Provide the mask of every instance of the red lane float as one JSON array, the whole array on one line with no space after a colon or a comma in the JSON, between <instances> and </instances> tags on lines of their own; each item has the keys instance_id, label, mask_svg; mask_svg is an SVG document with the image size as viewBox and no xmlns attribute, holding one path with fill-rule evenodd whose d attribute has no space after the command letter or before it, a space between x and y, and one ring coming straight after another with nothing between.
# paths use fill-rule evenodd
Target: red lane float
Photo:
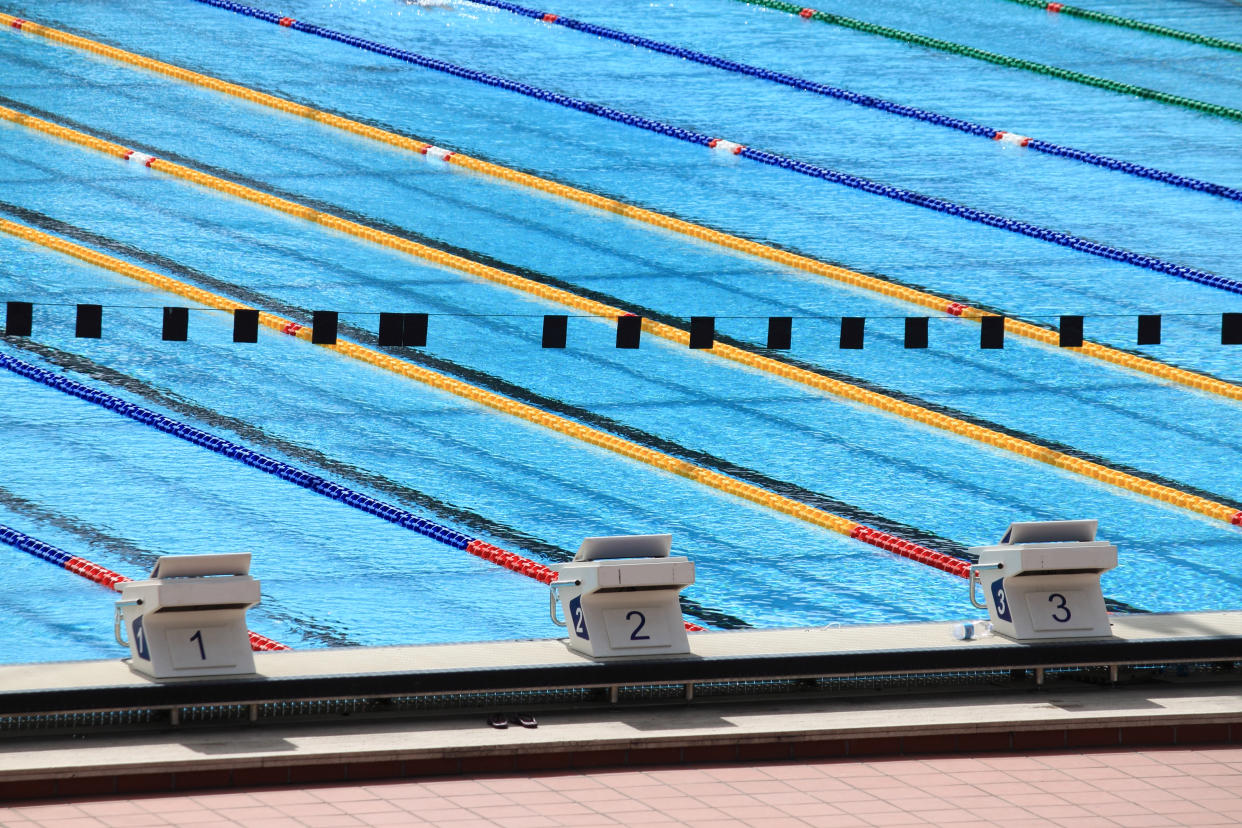
<instances>
[{"instance_id":1,"label":"red lane float","mask_svg":"<svg viewBox=\"0 0 1242 828\"><path fill-rule=\"evenodd\" d=\"M132 150L127 150L123 157L126 161L133 161L149 168L156 157Z\"/></svg>"},{"instance_id":2,"label":"red lane float","mask_svg":"<svg viewBox=\"0 0 1242 828\"><path fill-rule=\"evenodd\" d=\"M438 160L444 162L448 162L451 157L455 154L454 152L434 145L428 145L418 150L421 154L425 155L429 158Z\"/></svg>"},{"instance_id":3,"label":"red lane float","mask_svg":"<svg viewBox=\"0 0 1242 828\"><path fill-rule=\"evenodd\" d=\"M722 139L714 138L708 142L708 147L712 149L723 153L737 155L741 153L744 148L744 145Z\"/></svg>"},{"instance_id":4,"label":"red lane float","mask_svg":"<svg viewBox=\"0 0 1242 828\"><path fill-rule=\"evenodd\" d=\"M275 651L290 650L291 648L263 635L250 630L248 633L251 649L255 651Z\"/></svg>"},{"instance_id":5,"label":"red lane float","mask_svg":"<svg viewBox=\"0 0 1242 828\"><path fill-rule=\"evenodd\" d=\"M1021 147L1027 147L1031 140L1031 137L1005 131L997 131L993 137L994 140L1015 145Z\"/></svg>"},{"instance_id":6,"label":"red lane float","mask_svg":"<svg viewBox=\"0 0 1242 828\"><path fill-rule=\"evenodd\" d=\"M880 548L892 553L964 578L969 576L970 564L960 559L949 556L878 530L860 525L853 530L850 537Z\"/></svg>"},{"instance_id":7,"label":"red lane float","mask_svg":"<svg viewBox=\"0 0 1242 828\"><path fill-rule=\"evenodd\" d=\"M132 580L127 577L80 557L72 556L62 565L64 569L112 589L118 591L117 585Z\"/></svg>"},{"instance_id":8,"label":"red lane float","mask_svg":"<svg viewBox=\"0 0 1242 828\"><path fill-rule=\"evenodd\" d=\"M545 584L549 584L556 579L556 573L548 567L535 561L525 558L479 539L474 539L465 547L465 551L483 559L532 578Z\"/></svg>"}]
</instances>

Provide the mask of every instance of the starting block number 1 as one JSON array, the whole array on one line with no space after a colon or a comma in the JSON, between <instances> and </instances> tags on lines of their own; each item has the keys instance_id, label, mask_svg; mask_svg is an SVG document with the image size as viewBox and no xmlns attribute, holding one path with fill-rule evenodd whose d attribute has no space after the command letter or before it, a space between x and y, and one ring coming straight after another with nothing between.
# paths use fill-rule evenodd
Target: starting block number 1
<instances>
[{"instance_id":1,"label":"starting block number 1","mask_svg":"<svg viewBox=\"0 0 1242 828\"><path fill-rule=\"evenodd\" d=\"M226 636L228 631L222 627L169 629L166 633L173 666L178 669L190 669L204 667L226 667L235 666L236 659L231 655L228 648L220 644L221 637Z\"/></svg>"}]
</instances>

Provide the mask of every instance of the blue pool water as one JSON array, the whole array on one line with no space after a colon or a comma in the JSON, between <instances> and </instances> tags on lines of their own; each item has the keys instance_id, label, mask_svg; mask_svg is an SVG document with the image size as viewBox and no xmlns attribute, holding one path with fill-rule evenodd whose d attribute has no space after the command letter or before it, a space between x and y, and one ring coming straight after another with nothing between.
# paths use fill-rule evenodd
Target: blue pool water
<instances>
[{"instance_id":1,"label":"blue pool water","mask_svg":"<svg viewBox=\"0 0 1242 828\"><path fill-rule=\"evenodd\" d=\"M567 351L540 350L540 316L562 308L4 123L0 125L0 213L190 282L208 278L288 306L339 309L343 322L375 331L380 310L430 312L429 354L637 430L967 546L996 541L1011 520L1097 517L1123 563L1105 578L1105 594L1151 611L1242 607L1242 530L647 337L640 351L616 351L611 322L572 317ZM933 318L929 351L901 348L902 317L918 309L511 186L15 32L0 32L0 103L337 212L665 315L716 315L722 333L761 343L769 314L796 316L793 357L1201 490L1224 503L1242 503L1239 404L1011 337L1004 351L979 351L977 324ZM35 300L36 350L4 339L1 350L316 471L311 450L346 484L395 503L413 491L441 506L409 509L537 560L541 543L572 551L588 535L667 531L700 568L691 598L762 627L943 619L972 614L962 580L277 334L234 346L227 315L194 310L189 345L159 341L160 306L185 300L0 234L0 300ZM1242 311L1242 297L738 159L184 0L143 4L39 0L8 12L707 225L1030 318L1087 313L1087 337L1131 348L1136 313L1171 313L1153 357L1242 382L1242 350L1219 345L1219 313ZM265 593L251 628L296 647L555 636L539 584L7 372L0 377L0 522L128 575L140 576L157 554L250 550ZM1241 280L1242 204L1035 153L734 75L466 3L432 9L387 0L303 1L273 11L786 155ZM1241 123L932 52L726 0L632 3L596 0L548 4L547 10L1075 147L1242 187ZM1240 108L1242 56L984 0L953 6L896 1L830 11ZM13 584L4 606L21 621L0 633L4 661L114 656L109 591L10 549ZM73 303L105 304L104 339L73 339ZM868 316L866 350L837 350L838 316ZM1182 27L1235 38L1227 14L1198 7ZM1176 26L1176 5L1146 2L1143 17Z\"/></svg>"}]
</instances>

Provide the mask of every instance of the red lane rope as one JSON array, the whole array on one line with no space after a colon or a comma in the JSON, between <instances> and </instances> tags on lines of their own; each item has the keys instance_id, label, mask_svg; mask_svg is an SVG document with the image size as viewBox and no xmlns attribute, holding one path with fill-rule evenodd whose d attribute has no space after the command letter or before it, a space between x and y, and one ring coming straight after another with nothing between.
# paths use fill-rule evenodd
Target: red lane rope
<instances>
[{"instance_id":1,"label":"red lane rope","mask_svg":"<svg viewBox=\"0 0 1242 828\"><path fill-rule=\"evenodd\" d=\"M970 564L960 559L946 555L890 534L860 525L851 532L851 537L898 555L961 577L969 577Z\"/></svg>"}]
</instances>

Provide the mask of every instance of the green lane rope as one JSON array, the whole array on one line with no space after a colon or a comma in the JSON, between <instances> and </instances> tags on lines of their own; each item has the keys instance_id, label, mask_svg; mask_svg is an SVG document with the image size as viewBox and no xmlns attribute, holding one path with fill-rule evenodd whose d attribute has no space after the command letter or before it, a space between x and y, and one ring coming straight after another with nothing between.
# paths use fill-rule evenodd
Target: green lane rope
<instances>
[{"instance_id":1,"label":"green lane rope","mask_svg":"<svg viewBox=\"0 0 1242 828\"><path fill-rule=\"evenodd\" d=\"M1180 30L1160 25L1107 13L1044 0L1008 0L1008 1L1057 13L1101 23L1109 24L1211 47L1233 51L1242 52L1242 43Z\"/></svg>"},{"instance_id":2,"label":"green lane rope","mask_svg":"<svg viewBox=\"0 0 1242 828\"><path fill-rule=\"evenodd\" d=\"M780 0L738 0L747 4L778 10L810 19L945 52L988 62L997 65L1029 71L1039 74L1197 111L1242 122L1242 110L1082 73L1023 59L1015 58L976 48L808 8Z\"/></svg>"}]
</instances>

